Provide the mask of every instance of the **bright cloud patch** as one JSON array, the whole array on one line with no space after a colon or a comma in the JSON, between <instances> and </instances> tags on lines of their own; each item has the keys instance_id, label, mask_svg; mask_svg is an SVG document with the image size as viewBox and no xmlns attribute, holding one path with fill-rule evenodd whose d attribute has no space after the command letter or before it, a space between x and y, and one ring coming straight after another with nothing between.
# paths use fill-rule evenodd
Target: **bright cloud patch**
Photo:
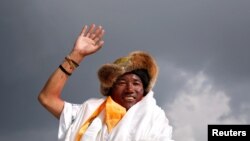
<instances>
[{"instance_id":1,"label":"bright cloud patch","mask_svg":"<svg viewBox=\"0 0 250 141\"><path fill-rule=\"evenodd\" d=\"M168 104L167 107L166 112L170 120L170 122L174 129L173 136L174 140L179 141L207 141L207 124L236 124L245 123L245 120L243 116L237 118L232 115L229 103L231 98L222 91L218 90L210 83L208 78L201 72L196 75L192 76L187 73L183 73L183 80L181 80L186 82L184 86L177 92L177 95L173 102Z\"/></svg>"}]
</instances>

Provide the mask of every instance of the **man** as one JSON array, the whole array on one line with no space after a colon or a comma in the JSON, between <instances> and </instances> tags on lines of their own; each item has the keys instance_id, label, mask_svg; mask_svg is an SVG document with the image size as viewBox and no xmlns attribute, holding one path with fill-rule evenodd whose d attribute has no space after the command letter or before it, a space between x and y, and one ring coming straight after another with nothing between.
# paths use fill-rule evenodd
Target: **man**
<instances>
[{"instance_id":1,"label":"man","mask_svg":"<svg viewBox=\"0 0 250 141\"><path fill-rule=\"evenodd\" d=\"M91 99L79 105L68 103L61 99L61 93L68 78L79 65L86 56L96 52L103 46L104 42L102 38L104 34L104 30L101 26L97 27L93 24L89 28L85 26L76 41L74 47L69 55L65 57L64 61L62 63L50 77L44 87L41 91L38 98L41 104L56 117L60 120L59 131L58 136L59 140L70 141L147 141L172 141L172 128L169 124L164 112L161 108L157 106L154 98L152 89L157 78L158 72L158 68L156 63L152 56L147 53L139 51L132 52L128 56L119 58L113 63L104 65L99 69L98 74L100 82L100 91L106 97L101 99Z\"/></svg>"}]
</instances>

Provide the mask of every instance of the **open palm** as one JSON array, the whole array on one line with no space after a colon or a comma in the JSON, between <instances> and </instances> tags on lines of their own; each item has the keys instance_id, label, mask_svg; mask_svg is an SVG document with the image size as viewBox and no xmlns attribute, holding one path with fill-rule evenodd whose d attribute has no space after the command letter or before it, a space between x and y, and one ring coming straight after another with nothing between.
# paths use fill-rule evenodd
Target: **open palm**
<instances>
[{"instance_id":1,"label":"open palm","mask_svg":"<svg viewBox=\"0 0 250 141\"><path fill-rule=\"evenodd\" d=\"M77 51L78 52L83 56L85 56L93 53L100 49L103 46L104 42L102 38L104 34L104 29L100 26L96 27L93 23L89 28L85 25L82 30L81 34L78 37L76 41L74 46L73 51Z\"/></svg>"}]
</instances>

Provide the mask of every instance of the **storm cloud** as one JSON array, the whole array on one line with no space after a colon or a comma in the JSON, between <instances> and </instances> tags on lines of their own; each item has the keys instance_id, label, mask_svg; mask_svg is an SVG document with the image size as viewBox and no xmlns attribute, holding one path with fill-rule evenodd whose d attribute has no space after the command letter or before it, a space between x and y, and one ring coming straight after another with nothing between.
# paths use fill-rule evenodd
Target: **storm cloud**
<instances>
[{"instance_id":1,"label":"storm cloud","mask_svg":"<svg viewBox=\"0 0 250 141\"><path fill-rule=\"evenodd\" d=\"M84 25L94 23L103 26L106 33L104 38L105 44L100 51L86 58L70 78L63 92L63 98L68 102L80 103L92 97L101 97L99 90L99 84L96 73L101 65L112 61L119 56L123 56L134 50L142 50L150 52L157 60L160 70L159 78L154 89L157 102L166 112L171 124L174 128L174 137L175 141L183 140L183 134L188 141L206 141L207 124L250 123L250 94L250 67L249 63L250 57L250 27L250 1L236 0L153 0L108 0L104 1L94 0L89 1L81 0L68 1L64 0L29 0L15 1L1 0L0 5L0 32L1 58L0 81L1 86L0 93L0 108L1 112L0 121L0 140L45 141L57 139L58 121L43 108L37 101L37 97L48 77L59 65L72 48L75 40Z\"/></svg>"}]
</instances>

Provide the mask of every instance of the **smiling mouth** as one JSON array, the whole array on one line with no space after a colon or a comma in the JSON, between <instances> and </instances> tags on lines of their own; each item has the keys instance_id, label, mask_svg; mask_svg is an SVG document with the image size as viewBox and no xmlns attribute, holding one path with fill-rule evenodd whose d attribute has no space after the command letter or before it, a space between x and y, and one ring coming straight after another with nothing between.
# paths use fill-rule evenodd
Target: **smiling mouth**
<instances>
[{"instance_id":1,"label":"smiling mouth","mask_svg":"<svg viewBox=\"0 0 250 141\"><path fill-rule=\"evenodd\" d=\"M135 97L131 96L125 96L124 99L125 100L129 102L130 102L135 100Z\"/></svg>"}]
</instances>

